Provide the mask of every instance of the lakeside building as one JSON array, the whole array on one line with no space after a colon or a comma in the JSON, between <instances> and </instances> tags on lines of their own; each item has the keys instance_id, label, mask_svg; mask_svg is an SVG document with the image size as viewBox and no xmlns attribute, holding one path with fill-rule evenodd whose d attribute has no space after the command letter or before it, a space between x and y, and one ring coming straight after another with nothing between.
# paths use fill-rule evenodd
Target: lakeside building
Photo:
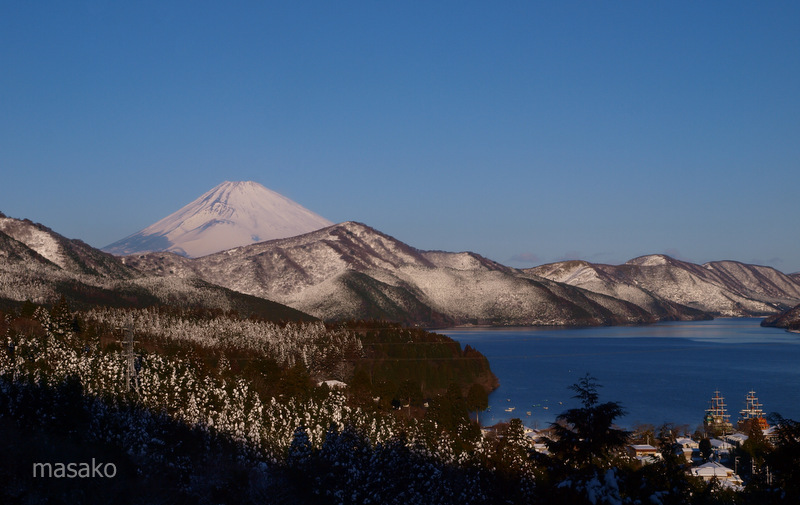
<instances>
[{"instance_id":1,"label":"lakeside building","mask_svg":"<svg viewBox=\"0 0 800 505\"><path fill-rule=\"evenodd\" d=\"M702 479L706 482L716 479L723 487L729 487L735 490L741 490L743 487L743 481L733 470L715 461L711 461L696 467L691 468L690 473L694 476Z\"/></svg>"},{"instance_id":2,"label":"lakeside building","mask_svg":"<svg viewBox=\"0 0 800 505\"><path fill-rule=\"evenodd\" d=\"M739 432L725 436L724 439L731 444L737 447L741 447L742 445L749 437L743 433Z\"/></svg>"},{"instance_id":3,"label":"lakeside building","mask_svg":"<svg viewBox=\"0 0 800 505\"><path fill-rule=\"evenodd\" d=\"M641 466L653 463L659 460L662 456L654 446L647 444L641 444L639 445L634 444L626 446L626 451L629 457L638 461Z\"/></svg>"},{"instance_id":4,"label":"lakeside building","mask_svg":"<svg viewBox=\"0 0 800 505\"><path fill-rule=\"evenodd\" d=\"M696 441L688 437L680 437L676 439L676 443L680 445L684 448L695 449L699 449L699 443Z\"/></svg>"},{"instance_id":5,"label":"lakeside building","mask_svg":"<svg viewBox=\"0 0 800 505\"><path fill-rule=\"evenodd\" d=\"M640 445L628 445L627 448L628 455L632 457L637 458L645 456L654 456L658 453L657 449L653 446L648 444L644 444Z\"/></svg>"},{"instance_id":6,"label":"lakeside building","mask_svg":"<svg viewBox=\"0 0 800 505\"><path fill-rule=\"evenodd\" d=\"M699 443L691 438L685 437L679 437L676 441L677 446L676 449L676 454L681 455L681 453L687 462L692 462L695 454L699 454Z\"/></svg>"},{"instance_id":7,"label":"lakeside building","mask_svg":"<svg viewBox=\"0 0 800 505\"><path fill-rule=\"evenodd\" d=\"M712 438L710 442L713 452L720 457L725 458L729 457L731 452L734 447L732 444L725 440L717 438Z\"/></svg>"}]
</instances>

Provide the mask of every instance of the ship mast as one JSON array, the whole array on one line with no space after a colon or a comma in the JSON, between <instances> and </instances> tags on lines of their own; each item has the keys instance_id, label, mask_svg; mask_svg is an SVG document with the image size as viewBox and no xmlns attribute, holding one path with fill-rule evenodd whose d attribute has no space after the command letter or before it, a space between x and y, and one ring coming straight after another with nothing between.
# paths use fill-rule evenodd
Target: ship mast
<instances>
[{"instance_id":1,"label":"ship mast","mask_svg":"<svg viewBox=\"0 0 800 505\"><path fill-rule=\"evenodd\" d=\"M759 401L756 395L755 391L751 390L748 394L745 400L745 408L739 412L741 418L739 422L740 426L751 420L755 420L763 431L769 427L764 416L762 407L764 406Z\"/></svg>"},{"instance_id":2,"label":"ship mast","mask_svg":"<svg viewBox=\"0 0 800 505\"><path fill-rule=\"evenodd\" d=\"M730 416L727 412L726 405L724 399L721 395L719 390L716 390L710 401L710 406L706 413L704 420L705 427L712 431L725 433L733 429L732 425L730 422Z\"/></svg>"}]
</instances>

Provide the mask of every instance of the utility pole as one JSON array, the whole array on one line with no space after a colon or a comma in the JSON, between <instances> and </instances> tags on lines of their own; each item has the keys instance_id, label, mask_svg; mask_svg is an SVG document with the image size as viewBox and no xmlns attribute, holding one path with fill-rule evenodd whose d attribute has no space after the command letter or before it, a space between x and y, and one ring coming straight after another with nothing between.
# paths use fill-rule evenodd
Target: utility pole
<instances>
[{"instance_id":1,"label":"utility pole","mask_svg":"<svg viewBox=\"0 0 800 505\"><path fill-rule=\"evenodd\" d=\"M133 329L129 326L117 329L122 331L125 339L117 341L123 346L123 354L126 361L124 384L125 384L125 389L129 392L134 391L137 380L137 374L135 366L135 361L134 344L139 342L134 340L134 336Z\"/></svg>"}]
</instances>

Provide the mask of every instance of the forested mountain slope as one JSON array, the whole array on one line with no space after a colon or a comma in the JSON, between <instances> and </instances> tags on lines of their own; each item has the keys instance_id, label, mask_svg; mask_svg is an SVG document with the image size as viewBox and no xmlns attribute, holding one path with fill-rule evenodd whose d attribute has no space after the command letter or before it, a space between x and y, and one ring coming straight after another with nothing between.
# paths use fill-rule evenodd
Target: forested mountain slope
<instances>
[{"instance_id":1,"label":"forested mountain slope","mask_svg":"<svg viewBox=\"0 0 800 505\"><path fill-rule=\"evenodd\" d=\"M779 314L773 315L766 318L761 322L762 326L772 326L786 329L791 331L800 332L800 304L790 309Z\"/></svg>"}]
</instances>

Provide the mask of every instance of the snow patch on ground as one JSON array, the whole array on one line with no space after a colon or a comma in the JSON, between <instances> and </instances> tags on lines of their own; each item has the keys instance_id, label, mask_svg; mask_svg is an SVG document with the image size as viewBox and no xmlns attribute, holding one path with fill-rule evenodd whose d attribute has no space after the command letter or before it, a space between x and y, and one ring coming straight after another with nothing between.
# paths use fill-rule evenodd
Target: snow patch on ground
<instances>
[{"instance_id":1,"label":"snow patch on ground","mask_svg":"<svg viewBox=\"0 0 800 505\"><path fill-rule=\"evenodd\" d=\"M647 267L652 266L656 266L665 265L669 263L669 258L663 255L649 255L633 259L627 262L627 264L642 266Z\"/></svg>"}]
</instances>

